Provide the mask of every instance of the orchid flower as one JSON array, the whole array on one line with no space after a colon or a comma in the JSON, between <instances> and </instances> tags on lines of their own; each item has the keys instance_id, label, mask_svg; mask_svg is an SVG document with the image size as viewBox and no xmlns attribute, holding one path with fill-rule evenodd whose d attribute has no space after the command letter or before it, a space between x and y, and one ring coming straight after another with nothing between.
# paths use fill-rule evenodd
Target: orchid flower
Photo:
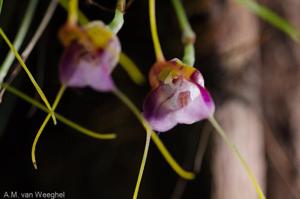
<instances>
[{"instance_id":1,"label":"orchid flower","mask_svg":"<svg viewBox=\"0 0 300 199\"><path fill-rule=\"evenodd\" d=\"M65 51L61 59L59 66L59 75L61 83L69 87L82 87L89 86L94 89L101 92L106 91L112 91L114 88L114 84L111 75L112 71L117 65L121 48L119 40L115 34L103 23L100 21L94 21L82 27L77 25L71 25L67 24L60 30L59 37L65 47Z\"/></svg>"},{"instance_id":2,"label":"orchid flower","mask_svg":"<svg viewBox=\"0 0 300 199\"><path fill-rule=\"evenodd\" d=\"M110 75L115 66L115 62L119 49L119 42L115 34L121 29L123 22L123 14L120 10L124 9L125 0L119 0L117 6L114 19L108 26L111 30L110 32L102 22L90 22L77 7L77 1L72 0L70 1L62 0L58 2L69 11L68 23L60 30L59 36L64 46L66 47L65 52L61 59L60 66L60 79L63 84L57 95L53 107L53 111L57 107L58 103L62 96L66 87L80 87L89 86L99 91L112 91L119 99L125 103L136 116L147 131L151 132L152 130L137 108L113 83ZM185 179L194 179L194 173L185 170L178 164L155 133L151 133L151 137L165 159L174 171L180 176ZM124 53L120 52L120 57L119 61L128 74L135 83L140 84L144 82L144 77L132 61ZM49 119L49 114L39 129L32 146L32 162L37 169L35 158L35 149L39 138ZM116 136L112 134L103 134L98 139L112 139ZM94 73L96 70L100 80L103 76L106 81L100 82L89 77L96 78ZM91 71L81 68L84 66L89 67ZM104 34L104 38L98 38L101 36L100 33ZM77 24L77 15L79 20L80 25ZM83 49L79 54L78 49ZM104 71L100 66L104 66ZM105 48L108 49L104 54ZM91 133L90 136L95 137Z\"/></svg>"},{"instance_id":3,"label":"orchid flower","mask_svg":"<svg viewBox=\"0 0 300 199\"><path fill-rule=\"evenodd\" d=\"M174 171L174 172L178 174L181 178L189 180L193 179L195 175L191 172L186 170L180 166L172 156L168 150L160 139L156 133L151 133L152 129L148 123L141 114L137 107L132 103L130 99L119 90L116 87L113 92L135 115L141 123L148 133L146 134L151 134L151 138L167 162ZM126 71L131 78L136 84L140 84L144 82L144 78L142 74L131 60L121 51L119 62ZM109 25L110 29L116 34L120 29L123 22L121 12L120 14L119 9L116 9L115 16L113 20ZM78 19L79 23L83 26L89 23L88 19L78 8ZM69 8L68 4L66 0L61 0L59 4L67 10ZM118 5L121 9L123 6L121 1L118 1ZM135 188L138 189L138 187Z\"/></svg>"},{"instance_id":4,"label":"orchid flower","mask_svg":"<svg viewBox=\"0 0 300 199\"><path fill-rule=\"evenodd\" d=\"M183 34L183 39L185 46L183 59L187 63L185 64L176 58L170 61L165 61L160 44L157 29L155 14L155 0L149 0L149 11L151 32L156 58L156 62L152 67L149 74L149 81L152 89L144 101L144 116L148 121L153 129L162 132L168 131L179 123L190 124L204 119L208 119L217 132L223 139L227 145L243 166L260 199L266 198L260 187L252 170L237 148L230 140L222 128L214 117L215 105L209 93L204 86L204 81L200 72L196 69L186 64L189 64L193 65L195 58L194 45L195 36L188 22L181 4L179 0L172 0L174 6L176 11ZM146 161L149 144L146 142L139 178L142 178L142 172ZM137 198L140 180L134 194L134 199Z\"/></svg>"},{"instance_id":5,"label":"orchid flower","mask_svg":"<svg viewBox=\"0 0 300 199\"><path fill-rule=\"evenodd\" d=\"M151 125L153 129L159 132L164 132L169 130L179 123L186 124L191 124L210 117L214 114L215 106L213 101L209 93L204 86L204 80L202 74L195 68L184 64L180 60L175 58L169 61L158 62L150 69L149 79L152 90L145 99L143 108L145 117Z\"/></svg>"},{"instance_id":6,"label":"orchid flower","mask_svg":"<svg viewBox=\"0 0 300 199\"><path fill-rule=\"evenodd\" d=\"M59 66L59 75L62 85L58 92L53 104L52 109L54 112L58 105L67 87L82 87L89 86L98 91L111 91L115 88L113 82L111 75L112 70L116 67L121 49L119 40L109 28L100 21L94 21L84 26L80 26L77 22L78 18L78 0L70 0L68 6L69 9L67 23L59 30L59 37L65 48L65 51L61 59ZM48 114L38 131L33 142L31 152L31 156L34 168L37 169L37 165L35 155L36 146L41 135L50 118L50 114ZM110 140L115 137L109 137Z\"/></svg>"}]
</instances>

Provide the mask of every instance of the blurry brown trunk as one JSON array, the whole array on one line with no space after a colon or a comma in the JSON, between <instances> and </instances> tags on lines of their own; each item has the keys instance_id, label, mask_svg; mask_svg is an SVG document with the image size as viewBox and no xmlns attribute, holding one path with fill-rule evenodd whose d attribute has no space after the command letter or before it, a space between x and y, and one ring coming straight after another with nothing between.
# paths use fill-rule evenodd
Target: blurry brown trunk
<instances>
[{"instance_id":1,"label":"blurry brown trunk","mask_svg":"<svg viewBox=\"0 0 300 199\"><path fill-rule=\"evenodd\" d=\"M264 190L265 184L265 158L263 125L260 116L260 108L259 97L261 85L260 72L260 52L257 45L260 38L257 18L246 9L238 4L233 0L228 0L222 1L214 0L211 6L212 12L212 24L215 34L215 40L216 50L219 56L224 76L222 80L223 88L227 100L222 99L224 104L217 108L217 112L216 116L232 141L236 146L252 168L259 183ZM213 166L212 170L213 176L213 199L253 199L257 198L257 194L240 162L236 158L228 148L228 147L219 136L215 136L215 146L213 156Z\"/></svg>"},{"instance_id":2,"label":"blurry brown trunk","mask_svg":"<svg viewBox=\"0 0 300 199\"><path fill-rule=\"evenodd\" d=\"M292 135L291 134L292 140L291 139L292 144L294 153L292 154L294 157L289 159L289 163L293 166L291 172L292 176L291 181L291 187L293 194L294 198L299 197L300 191L300 76L299 72L300 62L300 44L290 40L288 44L291 49L291 53L293 58L293 65L294 65L292 74L293 78L293 84L292 88L294 88L290 94L285 97L288 102L290 115L290 123ZM300 1L296 0L287 0L285 4L283 4L283 10L288 20L297 27L300 28ZM294 164L291 163L294 162Z\"/></svg>"},{"instance_id":3,"label":"blurry brown trunk","mask_svg":"<svg viewBox=\"0 0 300 199\"><path fill-rule=\"evenodd\" d=\"M300 138L299 135L299 110L300 106L296 91L299 84L299 57L300 53L299 44L297 44L288 37L281 33L277 30L268 25L264 24L264 29L269 38L262 44L262 61L264 66L262 72L263 85L262 92L262 99L264 111L264 117L267 123L266 127L266 140L267 156L269 161L268 180L268 190L270 198L275 199L286 199L299 198L299 192L297 189L296 181L297 175L296 170L299 165L293 164L295 159L290 157L297 157L297 150L299 151ZM299 1L295 0L279 1L273 1L269 0L264 2L266 6L271 8L292 23L300 25Z\"/></svg>"}]
</instances>

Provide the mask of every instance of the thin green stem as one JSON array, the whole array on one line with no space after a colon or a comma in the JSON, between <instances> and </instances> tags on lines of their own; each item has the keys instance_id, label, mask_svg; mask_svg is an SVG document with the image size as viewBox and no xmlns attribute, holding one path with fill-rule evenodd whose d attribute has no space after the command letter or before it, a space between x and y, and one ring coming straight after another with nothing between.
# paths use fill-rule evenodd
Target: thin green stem
<instances>
[{"instance_id":1,"label":"thin green stem","mask_svg":"<svg viewBox=\"0 0 300 199\"><path fill-rule=\"evenodd\" d=\"M118 0L117 5L115 12L115 14L113 19L109 24L108 26L116 35L122 27L124 23L124 15L126 3L126 0Z\"/></svg>"},{"instance_id":2,"label":"thin green stem","mask_svg":"<svg viewBox=\"0 0 300 199\"><path fill-rule=\"evenodd\" d=\"M172 3L174 7L179 23L180 27L182 31L182 39L185 46L183 60L183 62L187 64L188 65L193 66L195 61L195 51L194 47L195 37L196 37L194 32L192 29L185 12L183 6L181 2L181 0L172 0Z\"/></svg>"},{"instance_id":3,"label":"thin green stem","mask_svg":"<svg viewBox=\"0 0 300 199\"><path fill-rule=\"evenodd\" d=\"M38 0L31 0L29 3L20 26L20 27L13 43L13 45L17 51L19 50L26 36L33 17L35 11L37 6ZM13 51L10 51L6 57L2 65L1 64L0 75L0 83L2 83L8 72L12 64L14 59L14 55Z\"/></svg>"},{"instance_id":4,"label":"thin green stem","mask_svg":"<svg viewBox=\"0 0 300 199\"><path fill-rule=\"evenodd\" d=\"M78 14L77 12L78 16L78 20L81 25L85 25L85 24L89 23L89 19L78 9ZM68 11L69 6L68 5L69 0L59 0L59 4L66 10Z\"/></svg>"},{"instance_id":5,"label":"thin green stem","mask_svg":"<svg viewBox=\"0 0 300 199\"><path fill-rule=\"evenodd\" d=\"M289 37L298 42L300 41L300 32L299 28L296 27L280 16L267 7L260 4L253 0L236 0L236 2L244 6L257 15L261 18L275 27L288 35Z\"/></svg>"},{"instance_id":6,"label":"thin green stem","mask_svg":"<svg viewBox=\"0 0 300 199\"><path fill-rule=\"evenodd\" d=\"M155 0L149 0L149 12L150 26L151 32L154 48L155 53L157 61L163 61L165 60L161 47L158 35L156 19L155 8Z\"/></svg>"},{"instance_id":7,"label":"thin green stem","mask_svg":"<svg viewBox=\"0 0 300 199\"><path fill-rule=\"evenodd\" d=\"M127 96L123 94L120 90L116 89L115 88L114 93L130 110L131 110L146 130L147 134L151 131L151 137L153 141L167 162L170 166L175 172L176 173L183 178L189 180L194 179L195 176L194 173L184 170L176 161L172 156L159 138L157 134L152 130L148 122L146 121L137 108L131 101L131 100L127 98Z\"/></svg>"},{"instance_id":8,"label":"thin green stem","mask_svg":"<svg viewBox=\"0 0 300 199\"><path fill-rule=\"evenodd\" d=\"M69 0L68 18L68 23L71 25L75 25L77 24L78 16L78 0Z\"/></svg>"},{"instance_id":9,"label":"thin green stem","mask_svg":"<svg viewBox=\"0 0 300 199\"><path fill-rule=\"evenodd\" d=\"M25 48L26 49L22 52L21 56L25 62L29 56L36 44L39 39L43 33L50 20L52 17L55 10L57 6L57 0L52 0L48 7L46 12L36 31L35 32L34 36L32 37L30 41ZM6 83L11 84L15 78L21 70L21 66L19 65L17 65L14 69L12 73L10 75L8 79L7 77ZM2 88L2 89L0 92L0 102L4 94L6 90Z\"/></svg>"},{"instance_id":10,"label":"thin green stem","mask_svg":"<svg viewBox=\"0 0 300 199\"><path fill-rule=\"evenodd\" d=\"M151 132L148 132L146 136L146 140L143 154L142 161L141 163L139 172L138 177L135 188L133 196L133 199L137 199L139 191L139 190L141 183L144 170L146 162L149 149L151 138Z\"/></svg>"},{"instance_id":11,"label":"thin green stem","mask_svg":"<svg viewBox=\"0 0 300 199\"><path fill-rule=\"evenodd\" d=\"M3 0L0 0L0 14L1 14L3 2Z\"/></svg>"},{"instance_id":12,"label":"thin green stem","mask_svg":"<svg viewBox=\"0 0 300 199\"><path fill-rule=\"evenodd\" d=\"M6 35L3 31L1 27L0 30L0 34L8 45L15 55L15 56L26 73L37 91L41 98L44 102L46 106L49 110L51 114L54 124L56 124L56 120L55 116L47 99L41 88L40 88L38 84L31 73L26 65L17 51L9 40Z\"/></svg>"},{"instance_id":13,"label":"thin green stem","mask_svg":"<svg viewBox=\"0 0 300 199\"><path fill-rule=\"evenodd\" d=\"M194 44L188 43L190 44L186 44L184 47L184 51L183 62L188 65L190 66L194 66L195 62L195 49Z\"/></svg>"},{"instance_id":14,"label":"thin green stem","mask_svg":"<svg viewBox=\"0 0 300 199\"><path fill-rule=\"evenodd\" d=\"M39 139L48 122L50 118L51 114L49 113L43 122L36 135L33 142L32 147L31 153L32 161L34 168L37 169L37 165L35 155L36 147ZM53 104L52 109L54 112L56 108L61 99L66 88L66 86L64 85L62 85L59 90Z\"/></svg>"},{"instance_id":15,"label":"thin green stem","mask_svg":"<svg viewBox=\"0 0 300 199\"><path fill-rule=\"evenodd\" d=\"M234 154L241 163L245 170L258 195L260 199L265 199L264 193L262 191L260 186L257 181L255 176L251 168L243 157L240 153L236 146L230 141L222 127L219 124L214 117L209 118L209 120L212 125L216 130L216 131L222 138L226 144L229 148Z\"/></svg>"},{"instance_id":16,"label":"thin green stem","mask_svg":"<svg viewBox=\"0 0 300 199\"><path fill-rule=\"evenodd\" d=\"M53 112L58 120L68 126L74 129L83 134L96 139L114 139L116 138L116 134L111 133L107 134L101 134L93 131L81 126L78 124L66 118L58 113ZM44 112L46 113L50 113L50 111L43 105L39 102L34 99L23 93L17 89L13 87L3 83L2 86L5 87L6 87L7 91L11 93L25 101L30 104L38 108Z\"/></svg>"},{"instance_id":17,"label":"thin green stem","mask_svg":"<svg viewBox=\"0 0 300 199\"><path fill-rule=\"evenodd\" d=\"M39 25L36 31L35 32L34 36L33 36L23 52L22 53L22 57L26 60L32 51L35 46L37 42L40 38L48 24L53 15L58 3L58 1L56 0L51 0L51 1L46 11L44 16Z\"/></svg>"},{"instance_id":18,"label":"thin green stem","mask_svg":"<svg viewBox=\"0 0 300 199\"><path fill-rule=\"evenodd\" d=\"M137 66L125 53L121 52L120 54L119 61L120 65L122 66L129 76L136 84L141 85L145 83L145 81L146 81L144 76Z\"/></svg>"}]
</instances>

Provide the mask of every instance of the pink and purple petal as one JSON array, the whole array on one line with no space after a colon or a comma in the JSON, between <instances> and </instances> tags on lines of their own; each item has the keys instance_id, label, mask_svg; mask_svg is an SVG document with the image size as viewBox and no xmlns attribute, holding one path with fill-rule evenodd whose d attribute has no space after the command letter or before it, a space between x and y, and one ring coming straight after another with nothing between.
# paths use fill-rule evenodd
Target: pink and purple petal
<instances>
[{"instance_id":1,"label":"pink and purple petal","mask_svg":"<svg viewBox=\"0 0 300 199\"><path fill-rule=\"evenodd\" d=\"M214 104L212 99L208 91L200 85L196 84L193 82L184 79L180 79L168 84L162 84L157 88L150 92L146 98L144 104L144 115L154 130L161 132L164 132L169 130L178 124L191 124L198 121L205 119L213 115L214 111Z\"/></svg>"},{"instance_id":2,"label":"pink and purple petal","mask_svg":"<svg viewBox=\"0 0 300 199\"><path fill-rule=\"evenodd\" d=\"M112 81L111 73L118 61L118 57L120 50L120 46L118 40L116 41L111 41L111 44L108 49L99 50L95 52L91 52L87 50L84 46L76 42L72 42L70 46L66 48L61 60L60 64L59 69L60 78L61 82L70 87L82 87L89 86L99 91L109 91L114 88L113 79Z\"/></svg>"}]
</instances>

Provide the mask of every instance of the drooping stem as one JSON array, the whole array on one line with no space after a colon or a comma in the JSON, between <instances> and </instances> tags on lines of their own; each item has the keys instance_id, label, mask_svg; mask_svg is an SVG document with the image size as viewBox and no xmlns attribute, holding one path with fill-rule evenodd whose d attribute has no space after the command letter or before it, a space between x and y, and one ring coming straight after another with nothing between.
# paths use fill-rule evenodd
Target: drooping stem
<instances>
[{"instance_id":1,"label":"drooping stem","mask_svg":"<svg viewBox=\"0 0 300 199\"><path fill-rule=\"evenodd\" d=\"M195 51L194 47L195 37L196 37L194 32L192 29L188 20L182 4L181 1L182 0L172 0L172 3L174 7L179 23L180 27L182 31L182 39L184 46L185 44L184 51L183 62L188 65L193 66L195 61Z\"/></svg>"},{"instance_id":2,"label":"drooping stem","mask_svg":"<svg viewBox=\"0 0 300 199\"><path fill-rule=\"evenodd\" d=\"M77 24L78 16L78 0L69 0L68 18L68 24L71 25L75 25Z\"/></svg>"},{"instance_id":3,"label":"drooping stem","mask_svg":"<svg viewBox=\"0 0 300 199\"><path fill-rule=\"evenodd\" d=\"M155 8L155 0L149 0L149 10L150 26L152 38L153 43L156 57L157 61L163 61L165 60L161 47L158 35L156 19Z\"/></svg>"},{"instance_id":4,"label":"drooping stem","mask_svg":"<svg viewBox=\"0 0 300 199\"><path fill-rule=\"evenodd\" d=\"M255 176L252 170L246 161L240 153L236 146L230 141L222 127L219 124L216 120L214 116L212 116L209 120L212 125L216 130L216 131L222 138L226 144L233 153L241 163L245 170L258 195L260 199L265 199L264 193L262 191L260 186L257 181Z\"/></svg>"},{"instance_id":5,"label":"drooping stem","mask_svg":"<svg viewBox=\"0 0 300 199\"><path fill-rule=\"evenodd\" d=\"M32 147L31 153L32 161L34 168L37 169L37 165L35 155L36 146L41 135L48 122L50 118L51 114L49 113L43 122L36 135L33 142ZM61 99L66 88L66 86L64 85L62 85L57 94L52 107L52 109L54 112L59 103Z\"/></svg>"},{"instance_id":6,"label":"drooping stem","mask_svg":"<svg viewBox=\"0 0 300 199\"><path fill-rule=\"evenodd\" d=\"M37 42L40 38L48 24L53 15L58 3L58 0L51 0L51 1L46 11L44 16L39 25L34 35L31 39L30 41L23 52L22 53L22 57L26 60L32 51L35 46Z\"/></svg>"},{"instance_id":7,"label":"drooping stem","mask_svg":"<svg viewBox=\"0 0 300 199\"><path fill-rule=\"evenodd\" d=\"M52 0L48 7L46 12L34 35L31 39L27 46L26 46L24 51L22 52L21 56L25 62L31 53L37 42L43 33L50 20L52 17L57 5L57 0ZM19 65L17 65L14 69L13 71L6 82L6 83L11 84L12 82L21 70L21 66ZM0 102L5 92L5 89L2 88L0 92ZM0 81L1 83L1 79Z\"/></svg>"},{"instance_id":8,"label":"drooping stem","mask_svg":"<svg viewBox=\"0 0 300 199\"><path fill-rule=\"evenodd\" d=\"M151 130L151 137L154 143L157 147L167 162L174 171L180 176L185 179L190 180L194 178L195 177L194 173L184 170L175 160L166 148L159 138L157 134L153 131L148 123L141 114L139 110L137 108L131 101L131 100L127 98L127 96L123 94L120 90L116 89L112 92L134 113L134 114L141 123L147 132Z\"/></svg>"},{"instance_id":9,"label":"drooping stem","mask_svg":"<svg viewBox=\"0 0 300 199\"><path fill-rule=\"evenodd\" d=\"M120 54L119 61L120 64L128 74L129 76L136 84L141 85L145 83L146 81L144 76L137 66L125 53L121 52Z\"/></svg>"},{"instance_id":10,"label":"drooping stem","mask_svg":"<svg viewBox=\"0 0 300 199\"><path fill-rule=\"evenodd\" d=\"M89 21L87 17L78 9L78 20L81 25L86 25ZM59 0L59 4L66 10L68 11L69 10L69 6L68 4L69 0Z\"/></svg>"},{"instance_id":11,"label":"drooping stem","mask_svg":"<svg viewBox=\"0 0 300 199\"><path fill-rule=\"evenodd\" d=\"M3 31L1 27L0 29L0 34L8 45L15 55L15 56L26 73L37 91L41 98L44 102L46 106L49 110L51 114L54 124L56 124L56 120L55 116L47 99L41 88L39 86L31 73L26 65L17 51L9 40L6 35Z\"/></svg>"},{"instance_id":12,"label":"drooping stem","mask_svg":"<svg viewBox=\"0 0 300 199\"><path fill-rule=\"evenodd\" d=\"M0 14L1 14L3 2L3 0L0 0Z\"/></svg>"},{"instance_id":13,"label":"drooping stem","mask_svg":"<svg viewBox=\"0 0 300 199\"><path fill-rule=\"evenodd\" d=\"M149 149L151 138L151 136L152 132L150 131L151 132L147 132L145 145L143 154L142 161L141 163L139 172L138 177L135 188L133 196L133 199L137 199L142 178L146 162Z\"/></svg>"},{"instance_id":14,"label":"drooping stem","mask_svg":"<svg viewBox=\"0 0 300 199\"><path fill-rule=\"evenodd\" d=\"M126 0L118 0L115 12L115 15L113 19L109 24L109 27L116 35L122 27L124 23L124 15L126 4Z\"/></svg>"},{"instance_id":15,"label":"drooping stem","mask_svg":"<svg viewBox=\"0 0 300 199\"><path fill-rule=\"evenodd\" d=\"M17 51L19 50L26 36L33 17L35 11L37 6L38 0L31 0L29 3L25 13L19 29L14 41L13 40L13 45ZM3 83L4 79L6 76L12 64L14 59L14 55L13 51L10 51L6 57L0 69L0 83Z\"/></svg>"},{"instance_id":16,"label":"drooping stem","mask_svg":"<svg viewBox=\"0 0 300 199\"><path fill-rule=\"evenodd\" d=\"M289 22L267 7L253 0L234 0L238 3L245 6L245 7L264 20L272 25L286 34L296 42L300 42L300 30L294 25L290 23Z\"/></svg>"},{"instance_id":17,"label":"drooping stem","mask_svg":"<svg viewBox=\"0 0 300 199\"><path fill-rule=\"evenodd\" d=\"M64 124L74 129L83 134L96 139L114 139L116 138L116 134L110 133L105 134L101 134L97 132L93 131L81 126L78 124L70 120L59 114L54 112L55 115L58 120ZM2 86L5 87L6 87L7 91L13 94L30 104L38 108L44 112L46 113L50 113L50 111L43 105L39 102L34 99L23 93L17 89L13 87L3 83Z\"/></svg>"}]
</instances>

